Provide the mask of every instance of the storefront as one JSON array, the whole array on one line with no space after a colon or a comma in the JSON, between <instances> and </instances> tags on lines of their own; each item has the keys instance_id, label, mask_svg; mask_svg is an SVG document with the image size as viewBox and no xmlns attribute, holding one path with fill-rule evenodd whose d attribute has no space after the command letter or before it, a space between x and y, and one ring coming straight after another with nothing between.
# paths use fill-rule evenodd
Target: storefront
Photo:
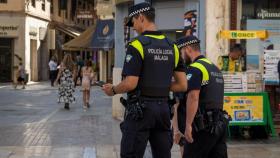
<instances>
[{"instance_id":1,"label":"storefront","mask_svg":"<svg viewBox=\"0 0 280 158\"><path fill-rule=\"evenodd\" d=\"M1 77L0 82L10 82L15 81L17 69L20 62L23 64L28 75L29 82L30 81L48 80L48 69L47 65L48 61L48 49L46 37L46 34L48 26L48 21L34 18L27 16L22 16L18 14L13 15L9 16L4 13L0 15L0 64Z\"/></svg>"},{"instance_id":2,"label":"storefront","mask_svg":"<svg viewBox=\"0 0 280 158\"><path fill-rule=\"evenodd\" d=\"M242 0L236 1L232 0L232 9L234 8L231 17L231 30L221 31L220 37L231 41L231 47L236 43L240 43L245 61L240 63L246 68L241 72L224 72L225 90L225 99L224 108L231 113L232 119L231 125L242 126L248 129L249 135L254 138L254 136L267 136L270 131L273 136L276 136L272 119L279 111L279 90L278 86L279 82L277 68L277 64L280 59L280 12L279 8L280 4L279 0L259 0L257 3L253 0ZM257 97L262 100L257 101Z\"/></svg>"},{"instance_id":3,"label":"storefront","mask_svg":"<svg viewBox=\"0 0 280 158\"><path fill-rule=\"evenodd\" d=\"M4 14L0 15L0 74L1 72L0 82L9 82L13 81L17 67L18 63L23 61L25 57L21 48L24 47L23 42L24 38L24 18L18 17L14 17L13 16L14 20L12 20Z\"/></svg>"}]
</instances>

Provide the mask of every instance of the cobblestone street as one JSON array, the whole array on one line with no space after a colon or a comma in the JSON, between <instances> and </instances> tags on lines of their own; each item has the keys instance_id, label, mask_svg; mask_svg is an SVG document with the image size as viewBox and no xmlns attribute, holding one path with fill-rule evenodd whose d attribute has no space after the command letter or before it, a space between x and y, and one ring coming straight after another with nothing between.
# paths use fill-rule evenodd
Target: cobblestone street
<instances>
[{"instance_id":1,"label":"cobblestone street","mask_svg":"<svg viewBox=\"0 0 280 158\"><path fill-rule=\"evenodd\" d=\"M67 158L90 158L94 157L101 158L115 158L119 157L119 145L121 136L119 128L120 121L114 120L111 115L111 98L105 96L99 88L93 86L91 96L91 108L85 111L82 107L82 96L78 86L76 90L76 96L77 102L70 106L70 111L63 110L63 105L57 104L57 88L51 88L47 82L31 84L25 90L19 89L15 90L9 85L0 85L0 158ZM280 153L280 144L278 139L262 141L239 141L235 140L229 142L229 151L230 158L260 158L264 157L271 158L278 158ZM176 145L172 153L174 158L179 158L179 151ZM148 149L145 157L152 157Z\"/></svg>"}]
</instances>

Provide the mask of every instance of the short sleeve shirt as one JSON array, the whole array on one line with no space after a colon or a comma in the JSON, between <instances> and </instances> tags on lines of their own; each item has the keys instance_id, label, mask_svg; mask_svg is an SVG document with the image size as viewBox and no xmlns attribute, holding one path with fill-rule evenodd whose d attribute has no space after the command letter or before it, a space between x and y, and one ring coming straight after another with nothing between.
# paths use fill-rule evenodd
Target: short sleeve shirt
<instances>
[{"instance_id":1,"label":"short sleeve shirt","mask_svg":"<svg viewBox=\"0 0 280 158\"><path fill-rule=\"evenodd\" d=\"M127 49L127 50L124 62L123 70L122 75L125 76L140 76L143 62L142 58L140 54L137 49L130 45L129 45ZM179 61L177 67L173 70L176 71L185 72L185 66L182 58L180 56ZM142 34L143 35L147 34L152 35L162 35L162 33L158 31L147 31Z\"/></svg>"},{"instance_id":2,"label":"short sleeve shirt","mask_svg":"<svg viewBox=\"0 0 280 158\"><path fill-rule=\"evenodd\" d=\"M198 69L194 67L189 66L187 69L186 74L187 74L188 88L187 92L194 90L199 90L201 89L202 79L202 72ZM198 60L199 59L204 58L204 56L202 55L198 57L194 60L194 62Z\"/></svg>"}]
</instances>

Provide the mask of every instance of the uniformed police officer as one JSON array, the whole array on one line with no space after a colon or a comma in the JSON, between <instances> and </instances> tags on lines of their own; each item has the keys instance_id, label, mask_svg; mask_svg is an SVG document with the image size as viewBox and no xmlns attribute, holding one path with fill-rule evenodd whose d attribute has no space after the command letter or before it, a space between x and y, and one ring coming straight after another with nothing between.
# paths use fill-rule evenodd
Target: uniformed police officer
<instances>
[{"instance_id":1,"label":"uniformed police officer","mask_svg":"<svg viewBox=\"0 0 280 158\"><path fill-rule=\"evenodd\" d=\"M194 36L188 36L178 40L177 45L181 52L181 53L185 54L185 58L191 58L192 64L187 69L187 78L188 82L186 115L185 136L187 142L184 147L184 158L227 158L226 134L227 136L226 130L228 119L226 112L222 111L223 107L224 89L224 82L222 74L216 66L203 56L200 52L200 41Z\"/></svg>"},{"instance_id":2,"label":"uniformed police officer","mask_svg":"<svg viewBox=\"0 0 280 158\"><path fill-rule=\"evenodd\" d=\"M111 96L115 94L123 93L127 93L127 100L124 104L126 108L125 117L124 121L121 124L122 138L121 143L121 158L142 158L144 154L147 143L149 140L151 146L152 152L154 158L170 158L171 156L172 137L170 127L170 110L167 102L169 91L185 91L187 87L187 82L184 70L184 65L179 53L177 46L160 32L156 30L156 26L154 22L155 18L155 9L148 3L140 3L129 8L129 17L130 19L127 24L129 26L133 26L134 30L139 34L128 46L124 63L122 75L124 76L124 80L119 84L114 86L110 84L103 85L103 89L107 95ZM172 77L173 75L176 81L172 82Z\"/></svg>"}]
</instances>

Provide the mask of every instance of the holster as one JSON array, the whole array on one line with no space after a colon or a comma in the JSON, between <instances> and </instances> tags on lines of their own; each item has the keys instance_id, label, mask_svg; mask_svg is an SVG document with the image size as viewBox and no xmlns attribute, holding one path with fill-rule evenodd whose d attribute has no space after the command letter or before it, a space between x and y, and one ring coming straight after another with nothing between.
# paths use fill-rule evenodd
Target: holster
<instances>
[{"instance_id":1,"label":"holster","mask_svg":"<svg viewBox=\"0 0 280 158\"><path fill-rule=\"evenodd\" d=\"M143 119L144 115L143 110L144 112L145 107L144 102L141 101L139 93L135 93L128 95L128 97L129 98L125 99L122 97L121 96L120 101L125 108L125 110L124 119L128 119L130 116L133 120L137 121Z\"/></svg>"},{"instance_id":2,"label":"holster","mask_svg":"<svg viewBox=\"0 0 280 158\"><path fill-rule=\"evenodd\" d=\"M202 114L200 110L198 110L197 114L195 116L193 123L193 127L195 132L199 132L200 131L205 130L205 128L206 128L204 115Z\"/></svg>"},{"instance_id":3,"label":"holster","mask_svg":"<svg viewBox=\"0 0 280 158\"><path fill-rule=\"evenodd\" d=\"M217 110L213 110L215 111L208 111L206 112L207 118L207 124L208 126L207 130L212 134L218 136L222 135L225 131L227 126L228 126L230 119L230 118L227 112L225 111Z\"/></svg>"}]
</instances>

